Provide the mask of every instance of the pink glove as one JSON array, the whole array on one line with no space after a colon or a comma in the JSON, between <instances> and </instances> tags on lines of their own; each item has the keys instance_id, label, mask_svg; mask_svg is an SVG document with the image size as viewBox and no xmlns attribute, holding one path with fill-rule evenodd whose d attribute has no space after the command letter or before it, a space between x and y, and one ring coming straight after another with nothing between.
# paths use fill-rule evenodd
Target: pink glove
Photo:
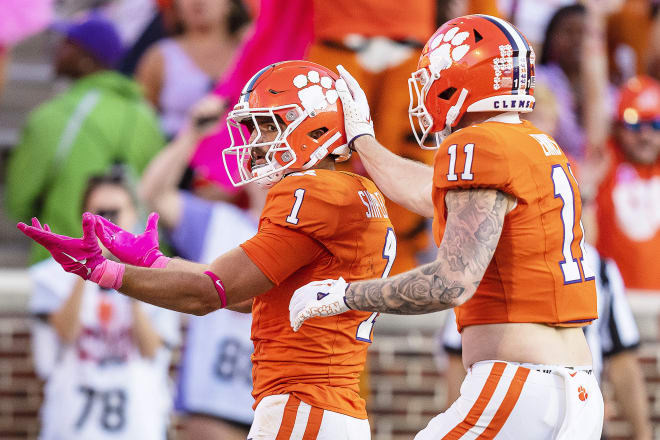
<instances>
[{"instance_id":1,"label":"pink glove","mask_svg":"<svg viewBox=\"0 0 660 440\"><path fill-rule=\"evenodd\" d=\"M158 224L159 215L154 212L149 215L144 233L137 235L127 232L103 217L96 216L96 221L95 228L96 234L103 244L109 251L123 262L136 266L147 267L161 268L166 266L170 259L162 254L159 249L157 224Z\"/></svg>"},{"instance_id":2,"label":"pink glove","mask_svg":"<svg viewBox=\"0 0 660 440\"><path fill-rule=\"evenodd\" d=\"M23 233L46 248L65 271L73 273L83 278L97 283L103 287L116 289L120 288L125 266L108 260L103 257L94 232L95 216L90 213L84 213L82 222L83 238L73 238L52 233L46 224L43 228L37 218L32 218L32 227L21 222L16 225Z\"/></svg>"}]
</instances>

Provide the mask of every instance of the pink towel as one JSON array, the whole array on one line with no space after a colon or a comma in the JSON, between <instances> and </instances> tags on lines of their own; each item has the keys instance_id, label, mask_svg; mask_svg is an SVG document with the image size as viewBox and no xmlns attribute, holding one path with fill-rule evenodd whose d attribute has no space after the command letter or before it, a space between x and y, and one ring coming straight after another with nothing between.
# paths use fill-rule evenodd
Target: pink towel
<instances>
[{"instance_id":1,"label":"pink towel","mask_svg":"<svg viewBox=\"0 0 660 440\"><path fill-rule=\"evenodd\" d=\"M23 39L39 32L47 27L53 21L53 0L0 0L0 47L10 47Z\"/></svg>"},{"instance_id":2,"label":"pink towel","mask_svg":"<svg viewBox=\"0 0 660 440\"><path fill-rule=\"evenodd\" d=\"M232 66L220 81L214 92L227 100L230 109L236 103L243 87L252 76L264 66L280 61L302 59L312 40L312 2L308 0L288 0L284 2L273 0L261 0L260 13L256 20L251 34L236 53ZM220 184L225 190L234 191L222 164L221 151L231 144L226 124L218 132L203 139L191 160L191 166L204 178Z\"/></svg>"}]
</instances>

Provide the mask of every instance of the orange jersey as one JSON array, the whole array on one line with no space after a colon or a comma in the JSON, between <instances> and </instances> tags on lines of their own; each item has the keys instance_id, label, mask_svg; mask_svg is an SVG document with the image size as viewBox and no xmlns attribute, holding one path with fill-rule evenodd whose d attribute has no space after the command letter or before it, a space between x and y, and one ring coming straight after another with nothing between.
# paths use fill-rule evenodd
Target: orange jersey
<instances>
[{"instance_id":1,"label":"orange jersey","mask_svg":"<svg viewBox=\"0 0 660 440\"><path fill-rule=\"evenodd\" d=\"M446 217L445 195L450 189L490 188L499 190L515 197L518 204L505 218L500 239L492 259L474 296L463 305L455 309L459 330L468 325L516 322L542 323L564 326L584 325L597 318L594 272L584 260L583 233L581 222L581 202L576 181L572 174L568 160L554 140L527 121L517 124L490 121L463 129L449 136L442 144L435 158L433 197L435 212L433 227L436 241L439 246L444 232Z\"/></svg>"},{"instance_id":2,"label":"orange jersey","mask_svg":"<svg viewBox=\"0 0 660 440\"><path fill-rule=\"evenodd\" d=\"M349 173L324 170L313 170L289 175L270 189L256 236L241 246L250 258L277 287L255 298L252 310L253 317L252 338L254 343L253 366L253 394L257 403L267 395L290 393L310 405L363 419L367 417L364 400L359 397L359 374L363 369L376 313L353 311L331 317L311 319L295 334L290 327L288 306L293 293L298 288L312 281L342 277L349 281L387 276L396 256L396 239L384 205L384 198L369 179Z\"/></svg>"},{"instance_id":3,"label":"orange jersey","mask_svg":"<svg viewBox=\"0 0 660 440\"><path fill-rule=\"evenodd\" d=\"M611 258L617 263L627 288L653 290L660 290L660 272L656 262L660 252L660 160L652 165L643 165L633 164L625 160L621 152L612 145L610 149L612 160L610 168L599 188L596 199L597 207L598 237L596 246L603 256Z\"/></svg>"},{"instance_id":4,"label":"orange jersey","mask_svg":"<svg viewBox=\"0 0 660 440\"><path fill-rule=\"evenodd\" d=\"M343 41L348 34L357 34L368 37L382 36L397 40L411 40L423 44L432 35L436 28L435 21L435 2L431 0L417 0L410 2L394 0L336 0L332 1L322 0L314 0L314 35L316 40Z\"/></svg>"}]
</instances>

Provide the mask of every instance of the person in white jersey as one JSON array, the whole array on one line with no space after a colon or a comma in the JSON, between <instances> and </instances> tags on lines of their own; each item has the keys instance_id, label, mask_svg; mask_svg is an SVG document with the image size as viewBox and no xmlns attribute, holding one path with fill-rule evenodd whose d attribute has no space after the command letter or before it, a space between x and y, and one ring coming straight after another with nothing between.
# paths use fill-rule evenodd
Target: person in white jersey
<instances>
[{"instance_id":1,"label":"person in white jersey","mask_svg":"<svg viewBox=\"0 0 660 440\"><path fill-rule=\"evenodd\" d=\"M177 313L131 299L113 290L107 290L64 271L54 259L47 259L31 267L29 273L34 286L29 309L36 318L33 327L33 347L36 372L45 382L45 396L41 411L40 440L133 440L166 440L173 398L168 374L172 350L179 342L179 321ZM92 178L85 195L85 210L104 216L132 231L137 221L136 206L127 187L115 174Z\"/></svg>"}]
</instances>

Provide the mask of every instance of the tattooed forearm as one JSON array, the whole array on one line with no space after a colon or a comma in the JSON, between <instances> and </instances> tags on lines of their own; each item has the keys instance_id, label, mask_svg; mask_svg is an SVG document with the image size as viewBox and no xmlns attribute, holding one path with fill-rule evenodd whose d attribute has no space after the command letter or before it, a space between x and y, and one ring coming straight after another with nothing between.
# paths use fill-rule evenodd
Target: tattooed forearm
<instances>
[{"instance_id":1,"label":"tattooed forearm","mask_svg":"<svg viewBox=\"0 0 660 440\"><path fill-rule=\"evenodd\" d=\"M455 301L465 292L466 288L460 283L451 281L442 275L442 263L438 260L413 270L390 278L352 283L346 293L346 302L351 309L397 314L419 314L433 312L453 307Z\"/></svg>"},{"instance_id":2,"label":"tattooed forearm","mask_svg":"<svg viewBox=\"0 0 660 440\"><path fill-rule=\"evenodd\" d=\"M475 190L454 190L447 193L445 200L447 208L447 223L436 261L387 279L372 280L352 283L346 293L346 302L352 309L397 314L418 314L429 313L453 307L463 303L474 294L492 258L501 234L505 215L511 198L502 192L495 190L473 189Z\"/></svg>"}]
</instances>

